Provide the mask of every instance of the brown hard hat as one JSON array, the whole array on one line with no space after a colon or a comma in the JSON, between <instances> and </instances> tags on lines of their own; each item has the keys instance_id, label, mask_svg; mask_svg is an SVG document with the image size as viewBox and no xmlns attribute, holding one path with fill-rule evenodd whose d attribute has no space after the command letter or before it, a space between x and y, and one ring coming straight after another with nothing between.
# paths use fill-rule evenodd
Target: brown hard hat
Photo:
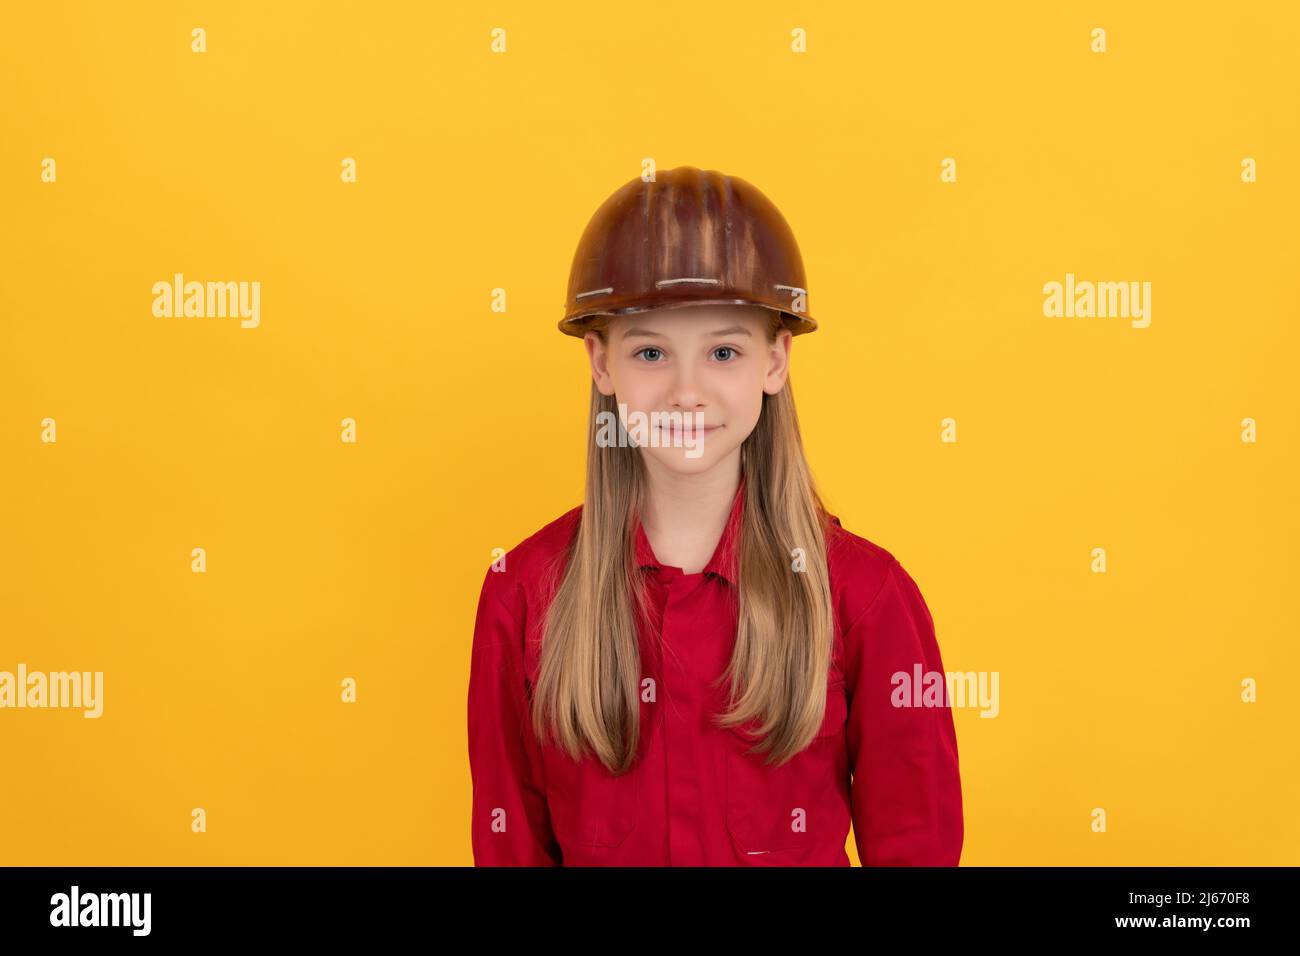
<instances>
[{"instance_id":1,"label":"brown hard hat","mask_svg":"<svg viewBox=\"0 0 1300 956\"><path fill-rule=\"evenodd\" d=\"M562 333L582 337L594 316L634 313L656 308L709 304L746 304L766 307L781 314L786 328L797 334L814 331L819 325L808 312L806 282L801 256L791 229L774 204L747 181L715 171L685 166L657 172L655 182L635 178L612 194L593 215L580 240L570 271L564 317L558 326Z\"/></svg>"}]
</instances>

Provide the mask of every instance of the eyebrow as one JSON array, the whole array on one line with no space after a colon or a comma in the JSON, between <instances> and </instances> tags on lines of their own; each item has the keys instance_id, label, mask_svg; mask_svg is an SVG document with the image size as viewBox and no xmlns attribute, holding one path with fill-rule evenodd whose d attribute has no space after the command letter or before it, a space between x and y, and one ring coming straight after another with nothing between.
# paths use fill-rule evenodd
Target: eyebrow
<instances>
[{"instance_id":1,"label":"eyebrow","mask_svg":"<svg viewBox=\"0 0 1300 956\"><path fill-rule=\"evenodd\" d=\"M720 336L734 334L741 334L753 338L750 330L742 326L737 325L707 333L711 336ZM647 329L639 328L632 328L625 331L623 338L626 339L634 337L664 337L661 333L657 333Z\"/></svg>"}]
</instances>

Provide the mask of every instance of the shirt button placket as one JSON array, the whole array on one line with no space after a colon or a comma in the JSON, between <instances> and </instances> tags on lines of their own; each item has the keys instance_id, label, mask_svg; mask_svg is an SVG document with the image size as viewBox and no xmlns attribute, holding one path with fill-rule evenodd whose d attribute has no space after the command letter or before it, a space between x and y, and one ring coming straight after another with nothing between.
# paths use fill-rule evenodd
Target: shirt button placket
<instances>
[{"instance_id":1,"label":"shirt button placket","mask_svg":"<svg viewBox=\"0 0 1300 956\"><path fill-rule=\"evenodd\" d=\"M667 596L662 618L663 672L665 677L663 718L667 793L669 866L702 866L705 854L701 845L699 809L702 797L695 760L697 749L695 738L700 703L696 693L696 681L691 672L692 650L687 639L694 586L678 573L666 578Z\"/></svg>"}]
</instances>

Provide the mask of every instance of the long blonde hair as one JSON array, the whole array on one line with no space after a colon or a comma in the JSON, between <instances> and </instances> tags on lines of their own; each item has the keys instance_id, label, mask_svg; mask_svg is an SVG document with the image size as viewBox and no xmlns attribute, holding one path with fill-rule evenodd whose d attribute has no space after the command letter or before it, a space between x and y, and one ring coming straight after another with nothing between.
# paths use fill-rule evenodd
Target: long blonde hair
<instances>
[{"instance_id":1,"label":"long blonde hair","mask_svg":"<svg viewBox=\"0 0 1300 956\"><path fill-rule=\"evenodd\" d=\"M827 516L804 455L789 377L776 395L764 394L759 420L740 448L746 490L738 546L737 631L733 655L719 681L728 682L728 711L718 717L718 727L731 728L762 716L756 753L765 753L768 764L781 764L808 745L822 725L833 638L833 615L826 557ZM538 739L553 739L576 760L589 748L612 774L625 772L635 759L639 736L641 661L636 615L647 609L643 573L636 565L634 518L641 513L648 483L639 448L596 443L601 411L617 415L616 397L602 395L592 382L588 438L588 464L584 503L543 628L540 671L533 693L532 720ZM771 312L767 335L773 343L782 324L779 313ZM793 570L793 549L803 549L803 570ZM606 342L608 316L592 328ZM622 557L611 561L611 548Z\"/></svg>"}]
</instances>

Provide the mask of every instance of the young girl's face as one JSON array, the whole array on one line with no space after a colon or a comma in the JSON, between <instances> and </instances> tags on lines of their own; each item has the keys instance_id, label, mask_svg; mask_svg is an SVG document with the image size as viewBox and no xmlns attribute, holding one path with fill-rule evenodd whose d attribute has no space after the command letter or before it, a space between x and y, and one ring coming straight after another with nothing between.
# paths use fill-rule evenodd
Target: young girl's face
<instances>
[{"instance_id":1,"label":"young girl's face","mask_svg":"<svg viewBox=\"0 0 1300 956\"><path fill-rule=\"evenodd\" d=\"M614 317L607 328L607 345L592 331L585 336L596 386L604 396L614 396L629 432L644 454L675 473L702 473L734 455L755 426L761 413L763 393L778 394L786 381L792 333L782 327L773 343L766 336L771 313L762 307L734 305L700 305L656 310ZM639 439L632 425L652 423L642 435L654 436L647 441ZM667 416L654 413L682 413Z\"/></svg>"}]
</instances>

